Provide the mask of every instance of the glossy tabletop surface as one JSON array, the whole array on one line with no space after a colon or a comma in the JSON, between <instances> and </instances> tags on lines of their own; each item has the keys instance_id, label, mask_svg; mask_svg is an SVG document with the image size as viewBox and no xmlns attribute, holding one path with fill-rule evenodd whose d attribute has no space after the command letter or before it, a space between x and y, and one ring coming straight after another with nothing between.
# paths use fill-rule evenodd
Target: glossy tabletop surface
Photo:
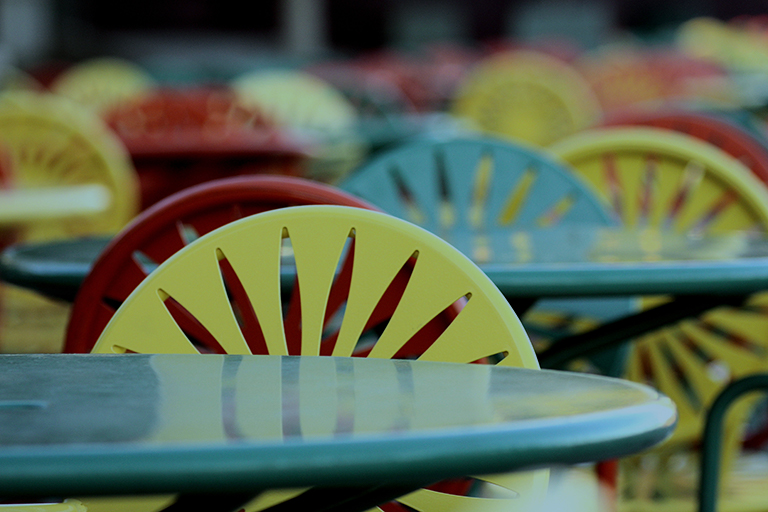
<instances>
[{"instance_id":1,"label":"glossy tabletop surface","mask_svg":"<svg viewBox=\"0 0 768 512\"><path fill-rule=\"evenodd\" d=\"M703 293L745 294L768 289L768 238L757 233L738 232L714 236L679 235L657 230L630 230L583 225L520 231L501 231L485 233L453 233L448 241L475 261L507 297L549 297L666 294L688 295ZM0 258L0 277L7 282L34 289L51 296L71 300L96 259L108 242L104 237L79 240L18 245L7 249Z\"/></svg>"},{"instance_id":2,"label":"glossy tabletop surface","mask_svg":"<svg viewBox=\"0 0 768 512\"><path fill-rule=\"evenodd\" d=\"M637 230L572 226L493 234L472 242L473 259L493 281L507 297L554 297L665 294L681 295L710 294L746 294L768 289L768 239L764 234L743 232L714 235L677 234L655 229Z\"/></svg>"},{"instance_id":3,"label":"glossy tabletop surface","mask_svg":"<svg viewBox=\"0 0 768 512\"><path fill-rule=\"evenodd\" d=\"M48 242L18 244L8 248L0 256L0 279L10 283L34 290L52 297L73 301L80 285L90 271L92 264L109 242L110 237L89 237L79 239Z\"/></svg>"},{"instance_id":4,"label":"glossy tabletop surface","mask_svg":"<svg viewBox=\"0 0 768 512\"><path fill-rule=\"evenodd\" d=\"M649 388L621 380L577 374L493 366L356 358L193 355L55 355L0 355L0 495L30 495L180 492L234 492L275 487L399 483L426 484L446 477L499 472L560 463L571 463L618 457L650 447L666 438L674 427L677 412L670 400Z\"/></svg>"}]
</instances>

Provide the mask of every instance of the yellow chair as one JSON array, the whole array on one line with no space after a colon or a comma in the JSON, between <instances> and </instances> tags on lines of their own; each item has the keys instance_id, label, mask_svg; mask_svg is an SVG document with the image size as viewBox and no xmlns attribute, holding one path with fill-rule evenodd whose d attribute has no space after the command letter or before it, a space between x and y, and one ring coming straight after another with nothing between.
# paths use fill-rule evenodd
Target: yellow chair
<instances>
[{"instance_id":1,"label":"yellow chair","mask_svg":"<svg viewBox=\"0 0 768 512\"><path fill-rule=\"evenodd\" d=\"M0 146L9 159L13 188L0 193L0 223L18 230L18 238L25 241L40 241L97 234L115 234L138 212L138 181L129 157L120 143L93 113L85 112L67 100L53 95L28 92L7 92L0 96ZM3 318L0 322L0 343L3 351L13 352L59 351L68 314L68 308L21 289L7 286L3 290Z\"/></svg>"},{"instance_id":2,"label":"yellow chair","mask_svg":"<svg viewBox=\"0 0 768 512\"><path fill-rule=\"evenodd\" d=\"M88 186L100 186L105 198L104 209L78 218L67 217L49 222L36 222L22 235L25 240L42 240L94 234L113 234L123 227L138 211L138 182L129 156L120 142L97 117L67 100L48 94L17 91L0 95L0 143L10 158L14 185L21 189L58 188Z\"/></svg>"},{"instance_id":3,"label":"yellow chair","mask_svg":"<svg viewBox=\"0 0 768 512\"><path fill-rule=\"evenodd\" d=\"M260 108L279 125L335 132L343 132L353 129L357 119L357 113L353 106L339 91L323 80L305 72L293 70L265 70L247 73L234 79L231 85L244 103L249 103Z\"/></svg>"},{"instance_id":4,"label":"yellow chair","mask_svg":"<svg viewBox=\"0 0 768 512\"><path fill-rule=\"evenodd\" d=\"M193 353L204 352L292 354L292 338L298 339L300 355L403 357L464 363L487 362L538 369L537 360L522 325L498 289L469 259L445 242L421 228L385 214L342 206L302 206L271 211L236 221L205 235L172 256L139 285L115 314L93 349L98 353ZM478 477L476 483L487 482L480 495L464 496L423 489L400 499L400 503L417 511L476 510L532 510L546 491L547 470L526 473ZM247 510L253 512L303 492L296 490L267 493L251 503ZM286 286L281 286L281 274L295 274L296 282L288 299ZM385 504L382 510L404 510L395 504ZM98 509L83 499L90 512Z\"/></svg>"},{"instance_id":5,"label":"yellow chair","mask_svg":"<svg viewBox=\"0 0 768 512\"><path fill-rule=\"evenodd\" d=\"M311 144L311 159L306 170L306 177L329 183L338 181L363 159L367 150L364 142L356 133L358 114L351 102L339 91L325 81L306 72L295 70L264 70L246 73L234 79L230 85L245 106L258 109L277 125L293 131L300 139Z\"/></svg>"},{"instance_id":6,"label":"yellow chair","mask_svg":"<svg viewBox=\"0 0 768 512\"><path fill-rule=\"evenodd\" d=\"M579 73L567 63L543 53L530 51L516 51L497 54L482 61L469 72L458 88L451 109L452 114L469 121L472 126L483 132L538 146L545 146L597 123L602 115L599 104L589 85Z\"/></svg>"},{"instance_id":7,"label":"yellow chair","mask_svg":"<svg viewBox=\"0 0 768 512\"><path fill-rule=\"evenodd\" d=\"M65 97L100 114L105 112L125 101L138 98L155 88L155 81L146 71L137 65L127 60L111 57L102 57L84 61L69 68L60 74L51 85L51 90L55 93Z\"/></svg>"},{"instance_id":8,"label":"yellow chair","mask_svg":"<svg viewBox=\"0 0 768 512\"><path fill-rule=\"evenodd\" d=\"M729 22L707 17L699 17L691 19L679 26L675 34L676 46L684 53L703 60L712 62L725 68L735 80L744 84L740 89L744 106L748 108L757 106L762 101L760 88L753 86L755 78L764 75L768 69L768 51L765 46L764 22L758 17L735 19Z\"/></svg>"},{"instance_id":9,"label":"yellow chair","mask_svg":"<svg viewBox=\"0 0 768 512\"><path fill-rule=\"evenodd\" d=\"M652 128L613 128L581 133L552 146L553 153L569 163L603 199L617 218L629 227L644 230L644 243L650 257L661 229L689 235L725 233L738 230L765 233L768 229L768 191L745 166L716 147L680 133ZM627 499L622 502L622 508L628 510L692 510L698 460L693 454L702 436L705 414L715 397L729 381L768 368L768 295L753 296L742 308L720 308L698 318L688 320L634 340L626 372L628 379L650 384L675 400L679 413L678 427L670 441L650 454L630 459L624 464ZM745 401L734 408L726 423L726 454L723 472L732 466L752 402ZM739 484L732 479L721 495L728 499L728 508L749 509L750 497L738 494ZM768 506L768 501L763 497L761 507Z\"/></svg>"}]
</instances>

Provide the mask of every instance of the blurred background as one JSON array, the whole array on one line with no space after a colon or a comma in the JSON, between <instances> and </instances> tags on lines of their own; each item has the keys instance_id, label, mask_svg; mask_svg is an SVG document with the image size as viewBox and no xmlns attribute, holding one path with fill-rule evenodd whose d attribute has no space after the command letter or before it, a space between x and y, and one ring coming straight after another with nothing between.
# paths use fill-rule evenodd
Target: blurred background
<instances>
[{"instance_id":1,"label":"blurred background","mask_svg":"<svg viewBox=\"0 0 768 512\"><path fill-rule=\"evenodd\" d=\"M199 66L224 77L245 67L276 58L307 58L393 49L415 51L427 44L446 41L471 46L513 39L525 43L562 40L586 50L605 43L633 36L658 45L672 41L677 26L690 18L708 16L727 21L737 16L765 14L768 3L761 1L685 0L673 2L657 0L551 0L539 1L509 0L268 0L248 3L218 0L139 0L132 2L105 3L94 0L1 0L0 5L0 40L4 62L37 69L44 64L64 63L107 54L128 58L179 79Z\"/></svg>"}]
</instances>

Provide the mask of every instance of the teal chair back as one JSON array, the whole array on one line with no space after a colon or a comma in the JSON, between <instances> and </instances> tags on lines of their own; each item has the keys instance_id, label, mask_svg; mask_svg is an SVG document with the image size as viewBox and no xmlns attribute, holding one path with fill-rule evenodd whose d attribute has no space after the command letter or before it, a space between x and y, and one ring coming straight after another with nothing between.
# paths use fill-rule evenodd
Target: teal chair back
<instances>
[{"instance_id":1,"label":"teal chair back","mask_svg":"<svg viewBox=\"0 0 768 512\"><path fill-rule=\"evenodd\" d=\"M481 246L485 243L514 243L513 237L483 236L501 230L510 231L581 224L608 226L616 223L601 202L567 167L540 151L510 142L486 138L457 138L446 140L421 140L408 143L378 155L351 174L339 187L372 203L388 213L420 225L445 239L480 265L492 261L494 254L509 254L503 247ZM552 299L539 301L534 309L522 318L535 343L537 331L545 338L572 333L593 318L603 321L625 314L635 306L632 299ZM624 350L614 350L592 361L603 374L619 375L622 371ZM556 328L547 323L559 317Z\"/></svg>"},{"instance_id":2,"label":"teal chair back","mask_svg":"<svg viewBox=\"0 0 768 512\"><path fill-rule=\"evenodd\" d=\"M485 138L460 138L446 141L419 141L406 144L381 154L355 171L340 186L344 189L368 200L391 214L414 222L436 233L491 230L496 228L519 229L573 222L606 225L611 222L610 216L593 195L566 167L538 151L508 142Z\"/></svg>"}]
</instances>

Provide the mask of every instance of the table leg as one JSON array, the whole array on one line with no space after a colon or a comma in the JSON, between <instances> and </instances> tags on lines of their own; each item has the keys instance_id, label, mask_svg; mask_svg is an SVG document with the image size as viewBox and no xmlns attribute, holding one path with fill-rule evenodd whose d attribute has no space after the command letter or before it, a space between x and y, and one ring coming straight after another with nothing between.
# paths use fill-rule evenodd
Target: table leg
<instances>
[{"instance_id":1,"label":"table leg","mask_svg":"<svg viewBox=\"0 0 768 512\"><path fill-rule=\"evenodd\" d=\"M722 306L741 306L750 297L743 295L699 295L675 297L672 301L648 310L604 324L588 332L562 337L554 341L549 348L539 354L539 362L542 368L561 369L569 362L579 358L585 357L615 345L684 319L697 316L711 309Z\"/></svg>"}]
</instances>

